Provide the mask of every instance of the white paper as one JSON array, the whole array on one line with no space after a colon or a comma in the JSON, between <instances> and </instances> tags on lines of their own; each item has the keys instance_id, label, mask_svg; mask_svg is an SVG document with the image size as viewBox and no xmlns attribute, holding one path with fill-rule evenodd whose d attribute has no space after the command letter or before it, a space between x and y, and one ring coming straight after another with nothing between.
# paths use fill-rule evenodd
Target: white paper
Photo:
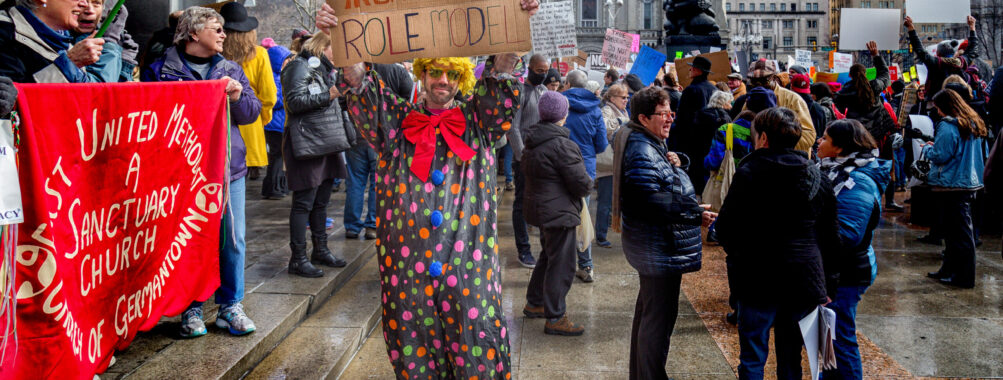
<instances>
[{"instance_id":1,"label":"white paper","mask_svg":"<svg viewBox=\"0 0 1003 380\"><path fill-rule=\"evenodd\" d=\"M901 9L879 9L843 8L841 12L839 50L867 50L866 43L872 40L877 42L879 50L888 50L898 48L901 25Z\"/></svg>"},{"instance_id":2,"label":"white paper","mask_svg":"<svg viewBox=\"0 0 1003 380\"><path fill-rule=\"evenodd\" d=\"M562 1L553 1L540 4L538 12L530 18L533 52L544 55L549 58L559 58L577 56L577 41L575 31L574 12L572 0L564 0Z\"/></svg>"},{"instance_id":3,"label":"white paper","mask_svg":"<svg viewBox=\"0 0 1003 380\"><path fill-rule=\"evenodd\" d=\"M915 66L917 75L921 84L925 85L927 80L928 74L928 69L922 64L918 64L916 65Z\"/></svg>"},{"instance_id":4,"label":"white paper","mask_svg":"<svg viewBox=\"0 0 1003 380\"><path fill-rule=\"evenodd\" d=\"M721 51L721 48L719 47L710 47L710 51L708 52L712 53L716 52Z\"/></svg>"},{"instance_id":5,"label":"white paper","mask_svg":"<svg viewBox=\"0 0 1003 380\"><path fill-rule=\"evenodd\" d=\"M802 334L807 356L809 360L810 368L812 375L812 380L818 380L819 372L819 346L821 342L819 340L819 308L816 308L810 313L798 322Z\"/></svg>"},{"instance_id":6,"label":"white paper","mask_svg":"<svg viewBox=\"0 0 1003 380\"><path fill-rule=\"evenodd\" d=\"M837 53L833 53L833 73L845 73L849 72L851 67L853 64L853 56L850 54Z\"/></svg>"},{"instance_id":7,"label":"white paper","mask_svg":"<svg viewBox=\"0 0 1003 380\"><path fill-rule=\"evenodd\" d=\"M10 120L0 119L0 178L3 178L4 185L0 187L0 225L5 225L22 223L24 219L18 175L15 160L15 153L13 145L14 140L12 126Z\"/></svg>"},{"instance_id":8,"label":"white paper","mask_svg":"<svg viewBox=\"0 0 1003 380\"><path fill-rule=\"evenodd\" d=\"M811 52L807 50L795 50L795 63L807 69L810 67L814 66L812 59Z\"/></svg>"},{"instance_id":9,"label":"white paper","mask_svg":"<svg viewBox=\"0 0 1003 380\"><path fill-rule=\"evenodd\" d=\"M934 137L934 125L932 120L930 117L923 115L908 115L911 123L911 128L918 130L924 135L931 137ZM922 148L925 143L922 139L917 138L912 140L913 144L913 157L920 157Z\"/></svg>"},{"instance_id":10,"label":"white paper","mask_svg":"<svg viewBox=\"0 0 1003 380\"><path fill-rule=\"evenodd\" d=\"M792 66L796 65L795 59L792 56L788 55L787 58L787 67L789 71Z\"/></svg>"},{"instance_id":11,"label":"white paper","mask_svg":"<svg viewBox=\"0 0 1003 380\"><path fill-rule=\"evenodd\" d=\"M594 70L586 70L588 79L593 80L600 84L604 83L605 72L598 71Z\"/></svg>"},{"instance_id":12,"label":"white paper","mask_svg":"<svg viewBox=\"0 0 1003 380\"><path fill-rule=\"evenodd\" d=\"M914 23L967 23L967 17L971 12L971 0L906 0L906 15L911 16Z\"/></svg>"}]
</instances>

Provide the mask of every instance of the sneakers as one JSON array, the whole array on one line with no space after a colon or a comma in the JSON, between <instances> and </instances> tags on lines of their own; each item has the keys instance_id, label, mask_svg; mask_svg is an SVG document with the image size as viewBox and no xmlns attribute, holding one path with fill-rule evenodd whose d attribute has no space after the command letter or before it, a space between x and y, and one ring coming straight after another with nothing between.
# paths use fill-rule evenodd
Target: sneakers
<instances>
[{"instance_id":1,"label":"sneakers","mask_svg":"<svg viewBox=\"0 0 1003 380\"><path fill-rule=\"evenodd\" d=\"M545 324L545 328L544 333L550 335L575 336L581 336L584 332L584 327L573 324L566 315L557 320L548 319L548 320Z\"/></svg>"},{"instance_id":2,"label":"sneakers","mask_svg":"<svg viewBox=\"0 0 1003 380\"><path fill-rule=\"evenodd\" d=\"M602 248L612 248L612 243L606 240L601 240L603 241L597 240L596 239L595 245Z\"/></svg>"},{"instance_id":3,"label":"sneakers","mask_svg":"<svg viewBox=\"0 0 1003 380\"><path fill-rule=\"evenodd\" d=\"M884 207L884 211L891 212L902 212L904 211L904 207L896 203L892 202L893 203L886 203Z\"/></svg>"},{"instance_id":4,"label":"sneakers","mask_svg":"<svg viewBox=\"0 0 1003 380\"><path fill-rule=\"evenodd\" d=\"M536 265L536 261L531 254L527 254L523 255L519 255L518 261L523 267L533 269Z\"/></svg>"},{"instance_id":5,"label":"sneakers","mask_svg":"<svg viewBox=\"0 0 1003 380\"><path fill-rule=\"evenodd\" d=\"M253 322L244 312L242 304L238 303L221 307L220 311L215 323L218 328L226 328L232 335L244 335L255 331L256 328Z\"/></svg>"},{"instance_id":6,"label":"sneakers","mask_svg":"<svg viewBox=\"0 0 1003 380\"><path fill-rule=\"evenodd\" d=\"M513 182L511 181L506 181L504 187L505 190L507 191L511 191L515 190L515 186Z\"/></svg>"},{"instance_id":7,"label":"sneakers","mask_svg":"<svg viewBox=\"0 0 1003 380\"><path fill-rule=\"evenodd\" d=\"M528 304L524 306L523 314L528 318L545 318L544 311L544 306L539 306L533 307Z\"/></svg>"},{"instance_id":8,"label":"sneakers","mask_svg":"<svg viewBox=\"0 0 1003 380\"><path fill-rule=\"evenodd\" d=\"M182 319L180 329L180 336L183 338L192 338L202 336L207 333L206 327L203 320L203 315L201 307L193 307L186 310L182 315Z\"/></svg>"},{"instance_id":9,"label":"sneakers","mask_svg":"<svg viewBox=\"0 0 1003 380\"><path fill-rule=\"evenodd\" d=\"M576 271L576 276L584 282L586 283L590 283L594 281L594 273L592 267L585 267L587 268L582 268Z\"/></svg>"}]
</instances>

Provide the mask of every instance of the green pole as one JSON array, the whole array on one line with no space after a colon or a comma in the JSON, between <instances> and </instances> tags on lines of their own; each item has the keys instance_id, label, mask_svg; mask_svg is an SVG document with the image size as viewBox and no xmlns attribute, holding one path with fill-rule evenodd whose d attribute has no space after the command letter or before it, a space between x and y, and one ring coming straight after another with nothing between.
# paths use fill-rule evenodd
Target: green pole
<instances>
[{"instance_id":1,"label":"green pole","mask_svg":"<svg viewBox=\"0 0 1003 380\"><path fill-rule=\"evenodd\" d=\"M118 0L113 9L109 13L106 19L105 19L96 35L93 37L98 38L102 38L106 32L110 25L114 20L119 12L121 8L124 4L125 0Z\"/></svg>"}]
</instances>

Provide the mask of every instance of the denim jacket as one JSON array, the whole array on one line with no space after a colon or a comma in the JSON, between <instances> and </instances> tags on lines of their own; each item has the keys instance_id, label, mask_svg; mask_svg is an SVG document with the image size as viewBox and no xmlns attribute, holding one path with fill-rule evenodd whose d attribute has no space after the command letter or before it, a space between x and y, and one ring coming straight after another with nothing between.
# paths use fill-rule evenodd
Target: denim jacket
<instances>
[{"instance_id":1,"label":"denim jacket","mask_svg":"<svg viewBox=\"0 0 1003 380\"><path fill-rule=\"evenodd\" d=\"M938 124L935 134L935 140L933 145L924 147L923 152L932 165L928 178L928 183L933 186L946 188L975 190L983 187L984 151L983 138L971 136L966 139L961 137L958 127L958 120L952 117L946 117Z\"/></svg>"}]
</instances>

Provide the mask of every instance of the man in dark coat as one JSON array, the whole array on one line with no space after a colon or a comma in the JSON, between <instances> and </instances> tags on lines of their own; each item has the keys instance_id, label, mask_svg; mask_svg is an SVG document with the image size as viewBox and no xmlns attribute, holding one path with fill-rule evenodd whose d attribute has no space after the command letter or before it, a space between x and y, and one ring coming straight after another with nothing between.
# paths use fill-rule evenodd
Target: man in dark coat
<instances>
[{"instance_id":1,"label":"man in dark coat","mask_svg":"<svg viewBox=\"0 0 1003 380\"><path fill-rule=\"evenodd\" d=\"M576 227L581 223L580 214L583 205L582 198L588 194L592 185L592 179L587 172L577 144L571 140L569 130L563 126L568 114L568 99L559 93L550 91L541 95L539 102L540 122L525 130L525 148L521 164L525 175L526 189L524 201L526 222L540 228L543 251L533 271L527 291L527 303L523 312L529 318L547 318L544 332L548 334L576 336L584 333L584 328L569 321L565 313L566 308L565 299L575 276L576 238Z\"/></svg>"},{"instance_id":2,"label":"man in dark coat","mask_svg":"<svg viewBox=\"0 0 1003 380\"><path fill-rule=\"evenodd\" d=\"M989 108L991 124L994 132L997 136L1003 125L1003 64L995 72L992 82L991 81Z\"/></svg>"},{"instance_id":3,"label":"man in dark coat","mask_svg":"<svg viewBox=\"0 0 1003 380\"><path fill-rule=\"evenodd\" d=\"M521 163L524 147L523 130L532 126L540 120L538 109L538 104L540 97L547 89L543 84L549 70L549 63L545 57L539 54L530 57L527 79L523 84L520 100L521 106L517 112L507 136L513 150L513 170L515 186L515 195L512 208L512 222L519 263L526 268L534 268L537 262L532 255L528 230L524 215L523 201L525 185L525 179L521 167Z\"/></svg>"},{"instance_id":4,"label":"man in dark coat","mask_svg":"<svg viewBox=\"0 0 1003 380\"><path fill-rule=\"evenodd\" d=\"M684 89L681 96L674 126L668 140L668 150L685 153L689 158L691 162L701 160L699 147L704 146L709 146L710 141L699 141L701 135L698 130L697 114L706 107L712 94L718 89L706 79L711 72L711 62L706 58L697 56L690 64L689 75L692 81L689 86ZM699 182L702 178L691 178L692 181Z\"/></svg>"},{"instance_id":5,"label":"man in dark coat","mask_svg":"<svg viewBox=\"0 0 1003 380\"><path fill-rule=\"evenodd\" d=\"M716 223L717 236L727 254L729 283L738 302L739 334L741 351L738 371L741 378L762 378L767 357L770 328L774 328L777 357L777 377L782 379L801 378L801 353L802 339L797 322L818 306L827 302L828 290L823 263L823 257L829 258L828 248L837 246L838 232L836 218L835 197L831 187L805 153L794 149L800 138L800 125L794 111L781 107L764 110L754 120L752 134L754 144L757 149L745 157L738 168ZM777 213L776 204L791 212Z\"/></svg>"},{"instance_id":6,"label":"man in dark coat","mask_svg":"<svg viewBox=\"0 0 1003 380\"><path fill-rule=\"evenodd\" d=\"M926 91L930 98L942 89L943 83L946 78L953 74L964 76L966 69L979 57L980 43L975 28L976 19L969 15L967 21L969 28L969 47L962 56L955 57L957 50L956 41L944 41L937 45L937 56L932 56L926 51L915 30L911 17L905 16L904 26L908 29L910 44L918 62L924 64L928 70L928 74L925 86Z\"/></svg>"}]
</instances>

